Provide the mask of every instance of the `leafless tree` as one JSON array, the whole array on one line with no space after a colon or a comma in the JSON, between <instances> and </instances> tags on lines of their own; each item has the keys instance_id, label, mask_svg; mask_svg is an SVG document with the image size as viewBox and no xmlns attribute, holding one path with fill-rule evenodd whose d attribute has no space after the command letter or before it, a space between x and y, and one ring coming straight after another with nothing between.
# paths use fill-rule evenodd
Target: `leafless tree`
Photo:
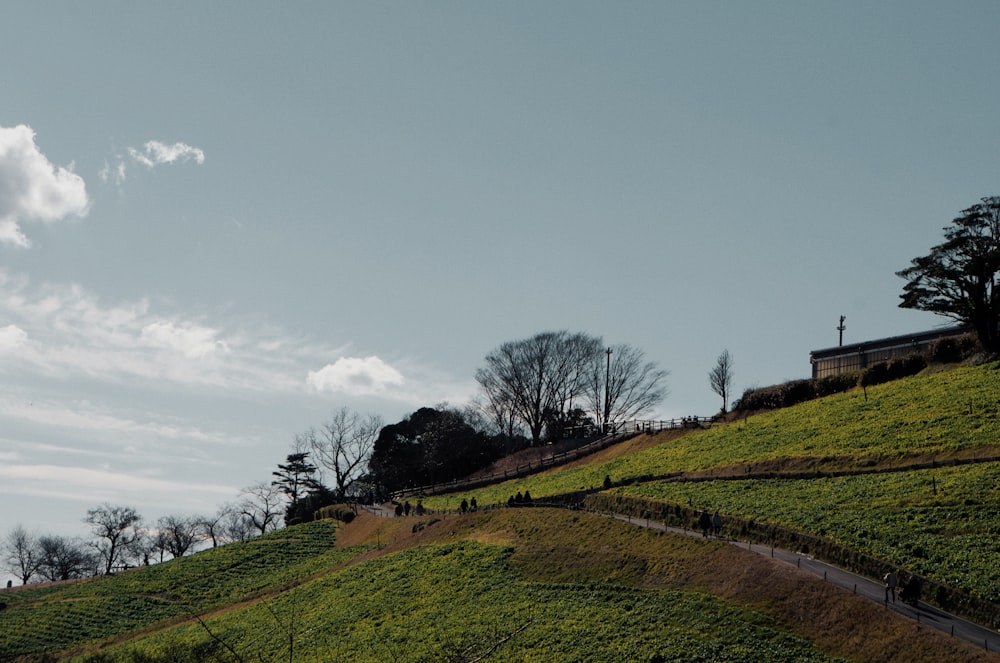
<instances>
[{"instance_id":1,"label":"leafless tree","mask_svg":"<svg viewBox=\"0 0 1000 663\"><path fill-rule=\"evenodd\" d=\"M51 581L56 581L87 577L95 574L99 561L92 555L79 543L69 538L58 536L43 536L38 539L39 553L39 575Z\"/></svg>"},{"instance_id":2,"label":"leafless tree","mask_svg":"<svg viewBox=\"0 0 1000 663\"><path fill-rule=\"evenodd\" d=\"M727 348L718 357L715 367L710 371L709 376L710 385L714 393L718 394L723 399L722 413L727 412L728 404L728 398L731 392L731 388L733 379L733 360Z\"/></svg>"},{"instance_id":3,"label":"leafless tree","mask_svg":"<svg viewBox=\"0 0 1000 663\"><path fill-rule=\"evenodd\" d=\"M40 555L37 538L25 529L22 525L18 524L7 536L4 542L4 551L6 555L7 567L23 584L27 584L32 577L38 572L40 564Z\"/></svg>"},{"instance_id":4,"label":"leafless tree","mask_svg":"<svg viewBox=\"0 0 1000 663\"><path fill-rule=\"evenodd\" d=\"M496 419L500 424L499 415L515 417L529 429L533 444L539 444L545 424L554 414L563 414L584 391L586 368L600 350L601 340L584 334L562 331L540 333L528 339L504 343L486 356L486 367L479 369L475 376Z\"/></svg>"},{"instance_id":5,"label":"leafless tree","mask_svg":"<svg viewBox=\"0 0 1000 663\"><path fill-rule=\"evenodd\" d=\"M284 509L284 502L279 488L267 482L260 482L244 489L242 493L243 497L238 504L238 512L247 519L254 529L261 535L278 528L278 524Z\"/></svg>"},{"instance_id":6,"label":"leafless tree","mask_svg":"<svg viewBox=\"0 0 1000 663\"><path fill-rule=\"evenodd\" d=\"M334 482L333 490L339 500L348 500L353 485L364 472L383 424L382 418L372 414L364 416L346 407L342 407L333 414L330 420L318 430L312 429L303 435L313 453L313 457L320 466L332 473Z\"/></svg>"},{"instance_id":7,"label":"leafless tree","mask_svg":"<svg viewBox=\"0 0 1000 663\"><path fill-rule=\"evenodd\" d=\"M199 538L199 524L197 519L172 515L162 517L158 520L157 527L158 533L163 535L165 549L174 558L182 557L192 548Z\"/></svg>"},{"instance_id":8,"label":"leafless tree","mask_svg":"<svg viewBox=\"0 0 1000 663\"><path fill-rule=\"evenodd\" d=\"M104 572L109 575L116 565L127 561L130 548L142 535L141 516L131 507L104 504L88 511L84 522L90 525L97 540L91 544L96 549L104 563Z\"/></svg>"},{"instance_id":9,"label":"leafless tree","mask_svg":"<svg viewBox=\"0 0 1000 663\"><path fill-rule=\"evenodd\" d=\"M607 425L612 422L633 419L648 412L665 398L668 393L665 381L670 372L659 368L655 362L647 360L643 351L628 344L620 344L602 351L592 358L588 366L587 379L586 404L593 419L603 430L607 430Z\"/></svg>"}]
</instances>

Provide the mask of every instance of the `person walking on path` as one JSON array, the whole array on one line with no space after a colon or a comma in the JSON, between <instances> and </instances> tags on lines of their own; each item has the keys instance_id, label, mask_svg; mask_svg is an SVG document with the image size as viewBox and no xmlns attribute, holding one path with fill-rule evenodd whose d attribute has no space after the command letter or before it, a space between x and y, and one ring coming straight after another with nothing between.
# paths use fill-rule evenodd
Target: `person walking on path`
<instances>
[{"instance_id":1,"label":"person walking on path","mask_svg":"<svg viewBox=\"0 0 1000 663\"><path fill-rule=\"evenodd\" d=\"M722 524L722 519L720 515L718 510L716 510L712 518L712 524L713 534L717 537L721 536Z\"/></svg>"},{"instance_id":2,"label":"person walking on path","mask_svg":"<svg viewBox=\"0 0 1000 663\"><path fill-rule=\"evenodd\" d=\"M712 526L711 517L707 511L708 510L703 510L700 515L698 521L699 527L702 531L703 537L707 537Z\"/></svg>"},{"instance_id":3,"label":"person walking on path","mask_svg":"<svg viewBox=\"0 0 1000 663\"><path fill-rule=\"evenodd\" d=\"M896 595L897 577L893 569L890 568L888 572L883 576L883 580L885 583L885 604L888 604L891 595L893 605L896 600Z\"/></svg>"}]
</instances>

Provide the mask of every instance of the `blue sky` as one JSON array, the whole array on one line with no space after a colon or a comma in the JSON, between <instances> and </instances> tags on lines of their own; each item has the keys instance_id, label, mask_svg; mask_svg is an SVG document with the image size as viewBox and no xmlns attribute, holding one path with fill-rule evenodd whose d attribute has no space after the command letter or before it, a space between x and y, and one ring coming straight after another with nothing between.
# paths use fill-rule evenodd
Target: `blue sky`
<instances>
[{"instance_id":1,"label":"blue sky","mask_svg":"<svg viewBox=\"0 0 1000 663\"><path fill-rule=\"evenodd\" d=\"M20 3L4 6L0 87L0 536L20 521L42 533L82 534L85 510L105 501L133 505L150 521L168 513L210 513L248 484L267 479L296 436L344 405L395 421L422 405L465 403L475 392L474 371L498 344L548 330L582 331L639 347L672 374L659 417L713 414L720 405L706 377L723 348L734 357L736 391L809 375L808 351L836 345L838 316L846 315L845 343L923 330L946 321L896 307L903 282L893 274L940 240L942 227L981 197L998 193L1000 92L993 82L1000 60L996 2L469 2Z\"/></svg>"}]
</instances>

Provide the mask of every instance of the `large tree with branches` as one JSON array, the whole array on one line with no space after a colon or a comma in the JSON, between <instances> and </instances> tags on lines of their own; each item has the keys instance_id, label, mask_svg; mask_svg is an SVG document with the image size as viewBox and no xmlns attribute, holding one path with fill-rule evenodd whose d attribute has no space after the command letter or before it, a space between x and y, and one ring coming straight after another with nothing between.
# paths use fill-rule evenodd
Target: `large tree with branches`
<instances>
[{"instance_id":1,"label":"large tree with branches","mask_svg":"<svg viewBox=\"0 0 1000 663\"><path fill-rule=\"evenodd\" d=\"M379 416L371 414L363 416L347 407L341 407L319 430L311 429L301 436L297 443L311 449L313 458L326 470L332 473L334 479L332 490L338 500L348 499L352 493L352 488L365 470L383 423Z\"/></svg>"},{"instance_id":2,"label":"large tree with branches","mask_svg":"<svg viewBox=\"0 0 1000 663\"><path fill-rule=\"evenodd\" d=\"M1000 353L1000 292L997 288L1000 269L1000 197L984 197L981 202L963 211L944 231L945 241L931 248L930 254L912 259L911 266L896 273L909 282L904 287L900 307L928 311L950 318L965 325L975 333L983 349L990 353Z\"/></svg>"}]
</instances>

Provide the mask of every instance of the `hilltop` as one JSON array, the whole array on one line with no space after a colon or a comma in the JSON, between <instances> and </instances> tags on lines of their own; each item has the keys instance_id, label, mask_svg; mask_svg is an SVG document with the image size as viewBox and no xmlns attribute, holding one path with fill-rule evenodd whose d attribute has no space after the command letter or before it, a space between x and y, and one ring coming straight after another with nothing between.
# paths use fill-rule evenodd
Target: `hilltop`
<instances>
[{"instance_id":1,"label":"hilltop","mask_svg":"<svg viewBox=\"0 0 1000 663\"><path fill-rule=\"evenodd\" d=\"M114 661L277 660L428 661L677 660L783 661L788 660L955 661L1000 660L999 656L912 621L780 563L718 541L644 530L597 514L560 508L496 509L461 515L446 511L466 495L427 498L424 504L440 513L408 518L382 518L363 512L352 523L313 522L152 567L74 584L4 593L0 621L0 659ZM1000 524L996 510L1000 480L998 407L1000 370L993 364L925 375L825 398L684 435L642 436L565 467L475 491L478 504L504 503L513 492L530 491L537 503L569 494L589 508L611 509L688 524L701 508L721 511L730 536L795 536L795 545L838 547L921 575L936 588L928 598L958 610L1000 604Z\"/></svg>"}]
</instances>

